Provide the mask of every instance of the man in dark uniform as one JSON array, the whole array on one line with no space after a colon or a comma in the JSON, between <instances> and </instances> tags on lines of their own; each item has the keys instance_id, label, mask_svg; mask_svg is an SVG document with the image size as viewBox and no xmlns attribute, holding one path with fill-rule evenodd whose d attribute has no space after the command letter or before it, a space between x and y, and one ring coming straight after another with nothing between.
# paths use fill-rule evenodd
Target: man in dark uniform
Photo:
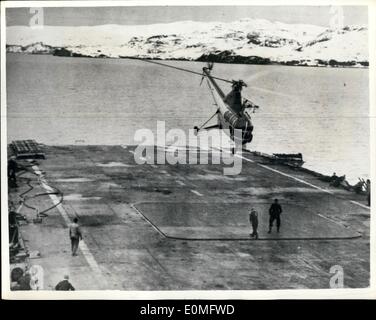
<instances>
[{"instance_id":1,"label":"man in dark uniform","mask_svg":"<svg viewBox=\"0 0 376 320\"><path fill-rule=\"evenodd\" d=\"M60 291L74 291L75 289L69 281L69 277L70 276L66 275L64 276L64 280L61 281L56 285L55 290Z\"/></svg>"},{"instance_id":2,"label":"man in dark uniform","mask_svg":"<svg viewBox=\"0 0 376 320\"><path fill-rule=\"evenodd\" d=\"M280 204L278 203L278 199L275 199L269 210L270 219L269 220L269 229L268 233L271 233L272 228L274 220L276 220L277 230L277 232L279 232L280 226L280 214L282 213L282 209Z\"/></svg>"},{"instance_id":3,"label":"man in dark uniform","mask_svg":"<svg viewBox=\"0 0 376 320\"><path fill-rule=\"evenodd\" d=\"M69 235L71 240L72 256L76 256L79 244L79 241L82 240L82 233L80 228L78 224L78 218L75 217L73 220L73 224L72 222L69 226Z\"/></svg>"},{"instance_id":4,"label":"man in dark uniform","mask_svg":"<svg viewBox=\"0 0 376 320\"><path fill-rule=\"evenodd\" d=\"M258 230L257 232L258 226L258 214L254 208L252 208L250 213L249 216L249 220L252 227L252 230L251 237L255 237L255 239L258 239Z\"/></svg>"}]
</instances>

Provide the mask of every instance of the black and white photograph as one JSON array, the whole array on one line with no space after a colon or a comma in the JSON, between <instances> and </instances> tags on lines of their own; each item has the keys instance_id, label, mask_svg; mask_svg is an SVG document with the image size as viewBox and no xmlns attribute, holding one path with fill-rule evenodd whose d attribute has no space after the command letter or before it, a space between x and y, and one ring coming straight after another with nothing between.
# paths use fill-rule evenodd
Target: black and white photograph
<instances>
[{"instance_id":1,"label":"black and white photograph","mask_svg":"<svg viewBox=\"0 0 376 320\"><path fill-rule=\"evenodd\" d=\"M254 2L136 1L9 1L1 3L1 119L2 294L8 299L144 298L231 298L246 299L254 297L271 299L309 297L341 297L375 299L373 226L375 166L375 1L360 1L356 4L340 0L317 3ZM158 312L148 305L139 314ZM191 314L202 312L191 308Z\"/></svg>"}]
</instances>

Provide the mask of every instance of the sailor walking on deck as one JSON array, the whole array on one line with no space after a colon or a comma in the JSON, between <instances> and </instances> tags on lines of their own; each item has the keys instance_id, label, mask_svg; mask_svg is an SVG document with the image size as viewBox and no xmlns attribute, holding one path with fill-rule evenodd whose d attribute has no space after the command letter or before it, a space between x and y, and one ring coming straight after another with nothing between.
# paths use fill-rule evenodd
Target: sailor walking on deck
<instances>
[{"instance_id":1,"label":"sailor walking on deck","mask_svg":"<svg viewBox=\"0 0 376 320\"><path fill-rule=\"evenodd\" d=\"M253 208L252 208L250 213L249 216L249 220L252 227L252 230L251 237L255 237L255 239L258 239L258 230L257 232L258 226L258 215L257 211Z\"/></svg>"},{"instance_id":2,"label":"sailor walking on deck","mask_svg":"<svg viewBox=\"0 0 376 320\"><path fill-rule=\"evenodd\" d=\"M80 228L78 224L78 219L74 217L72 225L71 223L69 227L69 234L71 242L72 256L76 256L79 244L79 241L82 240L82 234Z\"/></svg>"},{"instance_id":3,"label":"sailor walking on deck","mask_svg":"<svg viewBox=\"0 0 376 320\"><path fill-rule=\"evenodd\" d=\"M282 214L282 208L280 204L278 203L278 199L275 199L269 210L270 219L269 220L269 229L268 233L271 233L272 228L274 220L276 220L277 232L279 232L281 222L280 217L281 212Z\"/></svg>"}]
</instances>

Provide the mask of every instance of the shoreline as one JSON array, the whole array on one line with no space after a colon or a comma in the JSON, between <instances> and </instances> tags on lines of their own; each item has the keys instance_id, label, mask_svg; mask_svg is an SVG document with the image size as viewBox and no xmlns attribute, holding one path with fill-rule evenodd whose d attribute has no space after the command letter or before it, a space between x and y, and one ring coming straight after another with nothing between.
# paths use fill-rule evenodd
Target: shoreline
<instances>
[{"instance_id":1,"label":"shoreline","mask_svg":"<svg viewBox=\"0 0 376 320\"><path fill-rule=\"evenodd\" d=\"M279 62L270 60L271 59L257 56L251 56L227 55L222 56L222 52L218 54L204 54L197 59L175 58L166 59L158 57L146 57L126 56L112 57L104 55L93 56L77 53L65 49L51 47L54 52L37 52L33 53L8 51L8 47L14 45L7 45L7 49L6 54L37 55L48 55L60 57L75 58L109 59L153 60L162 61L178 61L201 62L211 62L223 64L246 65L261 65L301 67L336 68L368 69L369 69L369 62L367 61L362 62L348 61L337 61L333 59L327 61L316 59L317 64L308 64L306 59L301 61L295 60Z\"/></svg>"}]
</instances>

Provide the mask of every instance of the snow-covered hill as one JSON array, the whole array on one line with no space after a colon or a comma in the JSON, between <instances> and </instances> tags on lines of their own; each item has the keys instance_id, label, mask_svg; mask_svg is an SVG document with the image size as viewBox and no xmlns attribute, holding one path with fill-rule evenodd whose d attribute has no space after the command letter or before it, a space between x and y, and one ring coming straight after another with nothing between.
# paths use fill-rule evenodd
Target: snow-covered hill
<instances>
[{"instance_id":1,"label":"snow-covered hill","mask_svg":"<svg viewBox=\"0 0 376 320\"><path fill-rule=\"evenodd\" d=\"M109 57L113 58L130 57L140 57L158 59L211 60L224 62L247 63L277 63L295 65L329 65L368 66L368 31L366 27L349 26L337 31L330 30L319 26L299 24L288 24L257 19L241 19L243 20L228 23L218 22L205 22L183 21L165 24L143 25L108 25L85 27L68 27L46 26L41 29L34 29L23 26L7 27L7 51L12 52L50 54L69 56Z\"/></svg>"}]
</instances>

